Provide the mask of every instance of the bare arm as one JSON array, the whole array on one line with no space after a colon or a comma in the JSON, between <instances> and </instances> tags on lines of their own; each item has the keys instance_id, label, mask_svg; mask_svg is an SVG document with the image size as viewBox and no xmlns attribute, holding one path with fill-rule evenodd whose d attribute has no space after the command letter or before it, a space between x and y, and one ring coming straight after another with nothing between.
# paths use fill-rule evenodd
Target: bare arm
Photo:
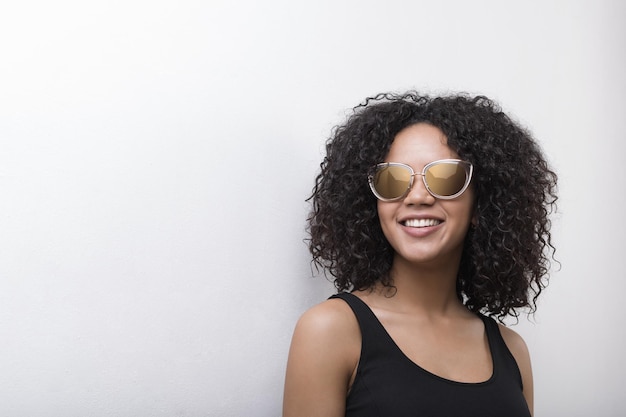
<instances>
[{"instance_id":1,"label":"bare arm","mask_svg":"<svg viewBox=\"0 0 626 417\"><path fill-rule=\"evenodd\" d=\"M513 355L519 367L522 379L523 387L523 393L528 405L531 415L534 415L534 405L533 378L530 357L528 349L522 337L514 331L504 326L500 325L501 334L507 346Z\"/></svg>"},{"instance_id":2,"label":"bare arm","mask_svg":"<svg viewBox=\"0 0 626 417\"><path fill-rule=\"evenodd\" d=\"M343 417L345 413L345 400L352 375L358 363L360 352L360 331L354 315L346 303L341 300L329 300L305 312L297 323L294 333L288 359L283 405L283 417Z\"/></svg>"}]
</instances>

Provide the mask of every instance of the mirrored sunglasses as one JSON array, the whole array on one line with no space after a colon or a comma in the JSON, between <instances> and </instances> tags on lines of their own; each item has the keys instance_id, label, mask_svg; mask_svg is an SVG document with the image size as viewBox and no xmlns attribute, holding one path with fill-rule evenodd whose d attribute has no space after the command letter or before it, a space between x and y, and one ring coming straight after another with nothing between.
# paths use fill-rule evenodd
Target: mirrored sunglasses
<instances>
[{"instance_id":1,"label":"mirrored sunglasses","mask_svg":"<svg viewBox=\"0 0 626 417\"><path fill-rule=\"evenodd\" d=\"M429 193L433 196L440 199L453 199L461 195L469 186L474 168L470 162L454 159L445 159L432 162L424 166L422 172L417 173L408 165L394 162L380 163L373 167L368 179L371 190L376 197L383 201L394 201L404 198L412 187L415 176L421 176L424 184Z\"/></svg>"}]
</instances>

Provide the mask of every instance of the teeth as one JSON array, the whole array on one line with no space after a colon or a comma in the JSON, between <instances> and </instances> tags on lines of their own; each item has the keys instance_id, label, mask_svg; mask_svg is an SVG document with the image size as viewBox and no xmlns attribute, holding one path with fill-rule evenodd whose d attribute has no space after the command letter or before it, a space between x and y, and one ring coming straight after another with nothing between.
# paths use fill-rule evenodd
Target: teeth
<instances>
[{"instance_id":1,"label":"teeth","mask_svg":"<svg viewBox=\"0 0 626 417\"><path fill-rule=\"evenodd\" d=\"M411 227L419 228L424 227L435 226L441 223L441 221L436 219L409 219L404 222L404 226Z\"/></svg>"}]
</instances>

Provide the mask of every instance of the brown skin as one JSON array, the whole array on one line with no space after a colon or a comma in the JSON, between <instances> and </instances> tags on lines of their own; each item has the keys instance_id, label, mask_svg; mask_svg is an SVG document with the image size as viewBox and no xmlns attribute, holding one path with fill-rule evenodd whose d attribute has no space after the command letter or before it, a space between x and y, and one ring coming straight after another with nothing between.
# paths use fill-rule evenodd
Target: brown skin
<instances>
[{"instance_id":1,"label":"brown skin","mask_svg":"<svg viewBox=\"0 0 626 417\"><path fill-rule=\"evenodd\" d=\"M471 186L462 196L452 200L437 200L429 194L420 180L415 182L407 196L399 201L377 203L382 228L395 253L391 271L395 292L380 286L354 293L369 306L398 346L410 360L430 372L444 378L460 382L476 383L488 380L494 371L483 322L463 305L456 295L456 282L464 237L471 223L476 221L473 214L474 196ZM357 320L349 306L342 300L333 299L324 302L305 312L296 326L288 359L284 398L283 417L337 417L345 415L345 401L354 378L360 357L361 336ZM446 145L446 138L440 130L425 123L404 128L395 138L385 161L407 163L418 173L424 165L434 160L459 157ZM517 362L521 372L525 396L532 414L533 404L532 371L527 347L520 335L501 325L500 330L504 340ZM403 221L408 218L427 218L441 221L435 226L419 229L407 227Z\"/></svg>"},{"instance_id":2,"label":"brown skin","mask_svg":"<svg viewBox=\"0 0 626 417\"><path fill-rule=\"evenodd\" d=\"M333 299L324 302L308 310L300 319L295 330L289 355L284 396L283 417L305 416L310 417L339 417L345 415L345 400L355 376L360 355L361 337L357 321L350 307L342 300ZM425 369L444 378L462 382L480 382L489 378L492 371L491 359L482 322L467 318L415 318L408 322L404 319L410 314L396 311L387 311L370 305L398 346L410 359ZM528 350L522 338L512 330L500 325L501 333L506 344L516 360L522 375L524 394L532 414L533 410L533 380ZM366 302L372 299L391 301L396 297L386 298L378 293L368 293ZM426 343L414 336L417 332L432 342ZM464 322L470 324L467 329L457 332ZM415 341L421 349L410 344ZM417 329L408 332L413 325Z\"/></svg>"}]
</instances>

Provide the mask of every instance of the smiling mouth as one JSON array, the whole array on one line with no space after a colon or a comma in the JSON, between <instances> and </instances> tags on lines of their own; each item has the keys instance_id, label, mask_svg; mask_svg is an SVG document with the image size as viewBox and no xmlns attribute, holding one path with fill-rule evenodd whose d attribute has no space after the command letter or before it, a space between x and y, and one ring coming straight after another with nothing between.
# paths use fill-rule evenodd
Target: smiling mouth
<instances>
[{"instance_id":1,"label":"smiling mouth","mask_svg":"<svg viewBox=\"0 0 626 417\"><path fill-rule=\"evenodd\" d=\"M408 219L401 223L407 227L419 228L436 226L442 223L442 221L437 219Z\"/></svg>"}]
</instances>

